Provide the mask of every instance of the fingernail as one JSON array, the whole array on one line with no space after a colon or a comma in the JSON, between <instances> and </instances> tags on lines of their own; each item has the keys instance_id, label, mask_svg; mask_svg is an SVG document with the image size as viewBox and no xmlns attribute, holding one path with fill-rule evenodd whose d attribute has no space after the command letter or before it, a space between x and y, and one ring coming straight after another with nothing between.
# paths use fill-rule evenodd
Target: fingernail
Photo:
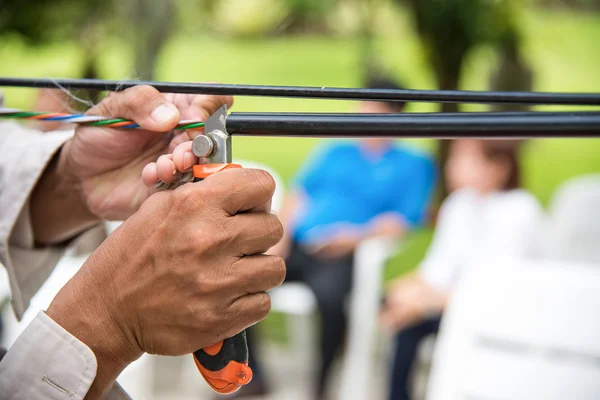
<instances>
[{"instance_id":1,"label":"fingernail","mask_svg":"<svg viewBox=\"0 0 600 400\"><path fill-rule=\"evenodd\" d=\"M189 153L185 153L184 155L183 162L183 166L184 170L186 170L192 167L194 161L194 157L193 154Z\"/></svg>"},{"instance_id":2,"label":"fingernail","mask_svg":"<svg viewBox=\"0 0 600 400\"><path fill-rule=\"evenodd\" d=\"M173 106L169 104L162 104L155 108L151 115L151 119L155 122L159 124L170 122L177 117L177 109Z\"/></svg>"}]
</instances>

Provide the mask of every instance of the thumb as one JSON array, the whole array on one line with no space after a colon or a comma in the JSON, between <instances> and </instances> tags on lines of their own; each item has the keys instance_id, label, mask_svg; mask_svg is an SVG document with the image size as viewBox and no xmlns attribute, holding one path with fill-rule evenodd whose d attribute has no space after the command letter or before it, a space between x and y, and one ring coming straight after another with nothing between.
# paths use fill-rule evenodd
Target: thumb
<instances>
[{"instance_id":1,"label":"thumb","mask_svg":"<svg viewBox=\"0 0 600 400\"><path fill-rule=\"evenodd\" d=\"M114 118L124 118L133 121L138 124L144 129L159 132L165 132L174 128L179 121L180 113L176 106L168 100L159 92L154 88L150 86L135 86L120 92L115 92L111 93L97 105L89 110L85 115L92 115L109 117Z\"/></svg>"}]
</instances>

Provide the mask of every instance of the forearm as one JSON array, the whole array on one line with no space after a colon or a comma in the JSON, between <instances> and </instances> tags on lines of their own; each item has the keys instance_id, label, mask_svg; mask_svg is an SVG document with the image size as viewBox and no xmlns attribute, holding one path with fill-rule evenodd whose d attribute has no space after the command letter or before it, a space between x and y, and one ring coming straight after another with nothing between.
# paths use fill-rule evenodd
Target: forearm
<instances>
[{"instance_id":1,"label":"forearm","mask_svg":"<svg viewBox=\"0 0 600 400\"><path fill-rule=\"evenodd\" d=\"M114 248L109 254L94 252L84 266L61 290L47 309L46 314L64 329L91 349L96 359L97 365L97 371L93 382L87 393L86 399L102 399L114 385L117 378L124 368L141 356L142 352L139 346L134 345L135 339L129 336L120 328L121 324L115 318L115 307L110 305L103 301L102 288L96 285L98 271L105 269L107 265L123 263L117 256L118 252Z\"/></svg>"},{"instance_id":2,"label":"forearm","mask_svg":"<svg viewBox=\"0 0 600 400\"><path fill-rule=\"evenodd\" d=\"M90 212L82 197L75 177L70 172L66 163L60 156L60 151L49 164L32 192L30 200L30 212L33 231L36 242L43 245L61 243L100 221ZM69 141L62 147L69 146Z\"/></svg>"},{"instance_id":3,"label":"forearm","mask_svg":"<svg viewBox=\"0 0 600 400\"><path fill-rule=\"evenodd\" d=\"M403 237L407 230L407 226L405 220L400 214L394 213L385 213L377 216L370 221L369 222L365 235L365 239L372 237L387 237L393 239L399 239Z\"/></svg>"}]
</instances>

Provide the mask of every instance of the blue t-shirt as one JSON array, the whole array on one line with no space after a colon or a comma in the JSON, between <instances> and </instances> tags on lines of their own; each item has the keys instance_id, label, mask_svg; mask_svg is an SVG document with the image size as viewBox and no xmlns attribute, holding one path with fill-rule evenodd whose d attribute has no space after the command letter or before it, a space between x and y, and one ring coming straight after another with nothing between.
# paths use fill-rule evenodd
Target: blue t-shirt
<instances>
[{"instance_id":1,"label":"blue t-shirt","mask_svg":"<svg viewBox=\"0 0 600 400\"><path fill-rule=\"evenodd\" d=\"M343 229L343 224L364 224L382 213L395 212L403 216L406 221L414 226L422 223L435 181L435 166L431 159L426 156L410 150L395 146L390 147L382 156L372 159L366 156L357 143L336 143L320 150L312 157L296 179L295 185L307 195L307 204L293 231L293 239L300 243L314 242L330 236L338 229Z\"/></svg>"}]
</instances>

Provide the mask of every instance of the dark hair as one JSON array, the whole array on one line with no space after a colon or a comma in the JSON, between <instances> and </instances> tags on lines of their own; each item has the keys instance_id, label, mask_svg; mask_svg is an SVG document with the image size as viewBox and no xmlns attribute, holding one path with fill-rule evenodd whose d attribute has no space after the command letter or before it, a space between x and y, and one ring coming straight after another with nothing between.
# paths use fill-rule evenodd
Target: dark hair
<instances>
[{"instance_id":1,"label":"dark hair","mask_svg":"<svg viewBox=\"0 0 600 400\"><path fill-rule=\"evenodd\" d=\"M521 149L522 140L482 140L482 146L485 157L492 161L506 162L510 169L510 173L506 182L502 190L508 190L520 188L521 186L520 149Z\"/></svg>"},{"instance_id":2,"label":"dark hair","mask_svg":"<svg viewBox=\"0 0 600 400\"><path fill-rule=\"evenodd\" d=\"M365 87L369 89L399 90L405 89L404 87L392 79L383 75L375 74L371 74L366 77L365 83ZM388 107L396 112L402 112L406 105L406 101L391 101L383 103Z\"/></svg>"}]
</instances>

